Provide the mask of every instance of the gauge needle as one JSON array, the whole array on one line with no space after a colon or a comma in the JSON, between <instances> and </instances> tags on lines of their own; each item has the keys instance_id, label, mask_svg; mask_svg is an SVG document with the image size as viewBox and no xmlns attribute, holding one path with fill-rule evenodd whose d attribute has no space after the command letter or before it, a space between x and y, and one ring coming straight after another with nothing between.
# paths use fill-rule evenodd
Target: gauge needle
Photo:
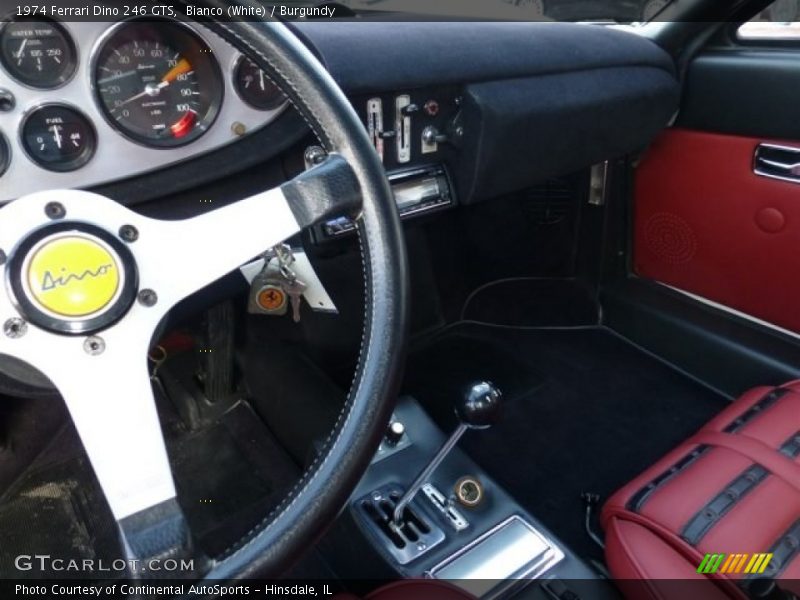
<instances>
[{"instance_id":1,"label":"gauge needle","mask_svg":"<svg viewBox=\"0 0 800 600\"><path fill-rule=\"evenodd\" d=\"M29 38L25 38L22 42L18 51L15 57L19 59L21 58L27 44Z\"/></svg>"},{"instance_id":2,"label":"gauge needle","mask_svg":"<svg viewBox=\"0 0 800 600\"><path fill-rule=\"evenodd\" d=\"M146 86L144 91L124 101L111 110L112 113L119 108L146 96L155 96L159 94L162 89L168 86L181 75L192 72L192 67L190 62L184 58L179 61L172 69L165 74L160 83L154 85L151 83Z\"/></svg>"},{"instance_id":3,"label":"gauge needle","mask_svg":"<svg viewBox=\"0 0 800 600\"><path fill-rule=\"evenodd\" d=\"M143 92L137 94L131 97L112 108L110 112L113 112L120 108L145 96L156 96L161 90L169 85L169 82L162 81L162 82L156 85L148 84Z\"/></svg>"},{"instance_id":4,"label":"gauge needle","mask_svg":"<svg viewBox=\"0 0 800 600\"><path fill-rule=\"evenodd\" d=\"M61 149L62 147L62 138L60 133L60 129L61 128L56 125L55 124L52 128L54 140L56 143L58 148Z\"/></svg>"}]
</instances>

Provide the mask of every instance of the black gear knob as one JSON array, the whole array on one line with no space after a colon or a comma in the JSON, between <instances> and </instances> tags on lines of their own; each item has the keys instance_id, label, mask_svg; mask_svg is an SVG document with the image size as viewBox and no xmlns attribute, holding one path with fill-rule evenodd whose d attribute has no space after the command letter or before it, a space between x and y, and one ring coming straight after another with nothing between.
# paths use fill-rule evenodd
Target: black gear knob
<instances>
[{"instance_id":1,"label":"black gear knob","mask_svg":"<svg viewBox=\"0 0 800 600\"><path fill-rule=\"evenodd\" d=\"M470 429L486 429L498 421L501 413L502 399L502 392L489 381L480 381L472 384L467 388L463 397L456 406L456 413L460 421Z\"/></svg>"}]
</instances>

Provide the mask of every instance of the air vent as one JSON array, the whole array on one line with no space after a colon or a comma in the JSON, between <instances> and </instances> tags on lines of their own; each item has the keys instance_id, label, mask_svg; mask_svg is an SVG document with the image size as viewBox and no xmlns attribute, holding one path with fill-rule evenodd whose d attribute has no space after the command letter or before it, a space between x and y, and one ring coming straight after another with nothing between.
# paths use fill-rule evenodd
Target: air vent
<instances>
[{"instance_id":1,"label":"air vent","mask_svg":"<svg viewBox=\"0 0 800 600\"><path fill-rule=\"evenodd\" d=\"M551 180L531 187L526 193L526 207L534 223L541 226L551 226L560 223L570 216L573 202L573 191L567 182L562 180Z\"/></svg>"}]
</instances>

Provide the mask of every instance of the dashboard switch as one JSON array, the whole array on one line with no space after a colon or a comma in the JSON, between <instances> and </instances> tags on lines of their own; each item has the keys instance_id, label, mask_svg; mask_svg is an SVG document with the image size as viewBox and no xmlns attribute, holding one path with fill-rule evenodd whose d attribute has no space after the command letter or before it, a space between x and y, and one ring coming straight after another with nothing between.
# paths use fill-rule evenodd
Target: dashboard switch
<instances>
[{"instance_id":1,"label":"dashboard switch","mask_svg":"<svg viewBox=\"0 0 800 600\"><path fill-rule=\"evenodd\" d=\"M438 145L449 141L448 136L444 134L441 134L435 126L430 125L425 128L422 133L422 144L421 148L423 154L427 154L435 152L438 150Z\"/></svg>"},{"instance_id":2,"label":"dashboard switch","mask_svg":"<svg viewBox=\"0 0 800 600\"><path fill-rule=\"evenodd\" d=\"M367 126L370 139L382 162L384 157L384 134L383 111L382 100L376 97L367 101Z\"/></svg>"},{"instance_id":3,"label":"dashboard switch","mask_svg":"<svg viewBox=\"0 0 800 600\"><path fill-rule=\"evenodd\" d=\"M410 95L401 95L396 98L396 137L397 163L408 163L411 159L411 127L412 119L410 115L405 112L411 103Z\"/></svg>"},{"instance_id":4,"label":"dashboard switch","mask_svg":"<svg viewBox=\"0 0 800 600\"><path fill-rule=\"evenodd\" d=\"M440 107L439 104L436 100L431 99L426 102L423 108L425 112L428 116L434 117L438 115Z\"/></svg>"}]
</instances>

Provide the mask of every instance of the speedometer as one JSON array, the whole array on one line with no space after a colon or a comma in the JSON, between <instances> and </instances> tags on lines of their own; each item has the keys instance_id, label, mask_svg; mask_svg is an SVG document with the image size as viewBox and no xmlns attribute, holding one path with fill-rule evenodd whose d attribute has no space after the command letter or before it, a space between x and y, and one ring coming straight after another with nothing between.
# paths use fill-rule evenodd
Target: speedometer
<instances>
[{"instance_id":1,"label":"speedometer","mask_svg":"<svg viewBox=\"0 0 800 600\"><path fill-rule=\"evenodd\" d=\"M124 135L140 143L155 147L174 147L186 144L202 136L213 124L222 103L223 87L219 66L207 44L185 25L169 21L151 22L133 21L124 23L114 29L100 47L93 64L94 85L99 103L109 123Z\"/></svg>"}]
</instances>

